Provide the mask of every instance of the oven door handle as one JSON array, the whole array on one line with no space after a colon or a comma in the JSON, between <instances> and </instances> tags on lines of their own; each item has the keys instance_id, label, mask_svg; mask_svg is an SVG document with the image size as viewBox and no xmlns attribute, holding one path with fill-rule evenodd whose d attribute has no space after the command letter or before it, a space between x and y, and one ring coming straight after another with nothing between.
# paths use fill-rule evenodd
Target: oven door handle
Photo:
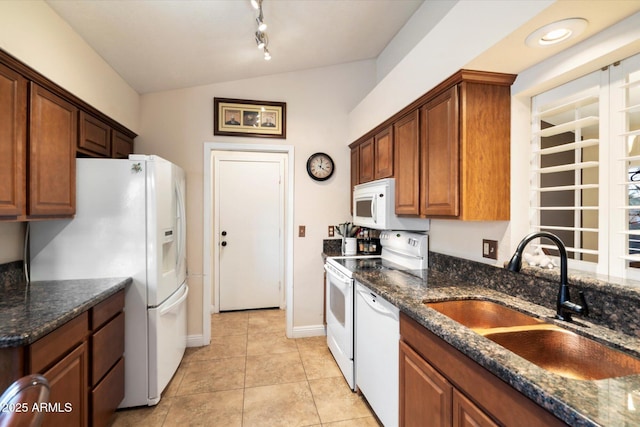
<instances>
[{"instance_id":1,"label":"oven door handle","mask_svg":"<svg viewBox=\"0 0 640 427\"><path fill-rule=\"evenodd\" d=\"M341 291L345 291L350 287L352 283L352 279L342 275L338 273L331 267L326 264L325 263L324 268L330 278L330 281L337 282L337 284L343 286L338 286Z\"/></svg>"}]
</instances>

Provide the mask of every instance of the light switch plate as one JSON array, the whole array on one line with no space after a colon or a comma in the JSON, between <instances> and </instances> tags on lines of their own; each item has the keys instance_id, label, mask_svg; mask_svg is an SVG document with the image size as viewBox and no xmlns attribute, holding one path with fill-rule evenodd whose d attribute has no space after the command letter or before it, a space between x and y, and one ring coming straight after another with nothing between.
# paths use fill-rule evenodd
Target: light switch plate
<instances>
[{"instance_id":1,"label":"light switch plate","mask_svg":"<svg viewBox=\"0 0 640 427\"><path fill-rule=\"evenodd\" d=\"M328 237L334 237L335 234L335 230L333 225L329 225L328 228Z\"/></svg>"},{"instance_id":2,"label":"light switch plate","mask_svg":"<svg viewBox=\"0 0 640 427\"><path fill-rule=\"evenodd\" d=\"M491 240L483 239L483 246L482 253L483 257L497 260L498 246L498 242L494 240Z\"/></svg>"},{"instance_id":3,"label":"light switch plate","mask_svg":"<svg viewBox=\"0 0 640 427\"><path fill-rule=\"evenodd\" d=\"M306 226L302 225L300 225L299 228L299 237L305 237L306 233Z\"/></svg>"}]
</instances>

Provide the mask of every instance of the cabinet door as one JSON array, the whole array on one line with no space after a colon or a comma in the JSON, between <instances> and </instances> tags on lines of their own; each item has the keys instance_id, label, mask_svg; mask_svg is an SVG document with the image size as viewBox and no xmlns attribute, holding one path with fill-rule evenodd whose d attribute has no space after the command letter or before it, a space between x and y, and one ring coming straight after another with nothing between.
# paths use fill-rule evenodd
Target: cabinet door
<instances>
[{"instance_id":1,"label":"cabinet door","mask_svg":"<svg viewBox=\"0 0 640 427\"><path fill-rule=\"evenodd\" d=\"M110 126L98 119L82 111L81 110L79 119L80 127L80 133L78 141L78 150L90 155L101 157L111 157L111 130Z\"/></svg>"},{"instance_id":2,"label":"cabinet door","mask_svg":"<svg viewBox=\"0 0 640 427\"><path fill-rule=\"evenodd\" d=\"M421 189L420 214L426 216L459 216L459 161L458 104L457 85L449 90L428 103L421 109L423 118L421 154Z\"/></svg>"},{"instance_id":3,"label":"cabinet door","mask_svg":"<svg viewBox=\"0 0 640 427\"><path fill-rule=\"evenodd\" d=\"M396 189L395 200L395 208L396 214L403 215L419 215L419 186L420 182L419 157L420 148L419 133L419 110L410 113L399 120L393 125L394 143L394 171Z\"/></svg>"},{"instance_id":4,"label":"cabinet door","mask_svg":"<svg viewBox=\"0 0 640 427\"><path fill-rule=\"evenodd\" d=\"M21 75L0 64L0 216L18 216L24 214L25 198L26 162L25 158L26 142L26 120L27 82Z\"/></svg>"},{"instance_id":5,"label":"cabinet door","mask_svg":"<svg viewBox=\"0 0 640 427\"><path fill-rule=\"evenodd\" d=\"M374 142L373 138L372 138L359 145L359 182L363 183L371 181L374 179Z\"/></svg>"},{"instance_id":6,"label":"cabinet door","mask_svg":"<svg viewBox=\"0 0 640 427\"><path fill-rule=\"evenodd\" d=\"M425 361L410 347L401 341L399 350L400 360L400 426L411 427L450 427L452 422L452 394L453 388L451 384Z\"/></svg>"},{"instance_id":7,"label":"cabinet door","mask_svg":"<svg viewBox=\"0 0 640 427\"><path fill-rule=\"evenodd\" d=\"M374 179L379 179L391 177L393 176L393 137L392 128L390 127L385 130L377 134L374 138Z\"/></svg>"},{"instance_id":8,"label":"cabinet door","mask_svg":"<svg viewBox=\"0 0 640 427\"><path fill-rule=\"evenodd\" d=\"M50 369L43 374L50 384L50 392L49 403L54 406L56 410L45 413L42 425L47 426L88 426L88 361L87 344L84 342Z\"/></svg>"},{"instance_id":9,"label":"cabinet door","mask_svg":"<svg viewBox=\"0 0 640 427\"><path fill-rule=\"evenodd\" d=\"M129 154L132 154L134 149L133 145L134 143L133 139L122 133L113 129L112 134L112 158L121 158L125 159L128 158Z\"/></svg>"},{"instance_id":10,"label":"cabinet door","mask_svg":"<svg viewBox=\"0 0 640 427\"><path fill-rule=\"evenodd\" d=\"M75 212L75 153L77 141L78 108L34 83L30 85L30 109L29 170L29 198L28 215L34 217L59 216L72 216Z\"/></svg>"},{"instance_id":11,"label":"cabinet door","mask_svg":"<svg viewBox=\"0 0 640 427\"><path fill-rule=\"evenodd\" d=\"M499 427L494 421L472 402L457 390L453 389L453 427Z\"/></svg>"},{"instance_id":12,"label":"cabinet door","mask_svg":"<svg viewBox=\"0 0 640 427\"><path fill-rule=\"evenodd\" d=\"M355 147L351 149L350 165L351 169L350 173L351 177L351 190L350 195L351 193L350 204L350 211L353 215L353 195L354 187L360 183L359 180L359 147Z\"/></svg>"}]
</instances>

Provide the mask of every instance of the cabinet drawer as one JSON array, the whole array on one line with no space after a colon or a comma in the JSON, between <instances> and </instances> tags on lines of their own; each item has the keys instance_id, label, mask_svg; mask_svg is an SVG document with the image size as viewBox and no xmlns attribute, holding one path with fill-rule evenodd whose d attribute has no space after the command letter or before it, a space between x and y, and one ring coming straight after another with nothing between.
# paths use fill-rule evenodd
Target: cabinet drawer
<instances>
[{"instance_id":1,"label":"cabinet drawer","mask_svg":"<svg viewBox=\"0 0 640 427\"><path fill-rule=\"evenodd\" d=\"M98 427L107 426L110 424L112 415L124 397L124 380L125 376L124 365L124 358L120 358L118 362L113 368L105 377L98 386L93 389L91 393L92 417L92 427Z\"/></svg>"},{"instance_id":2,"label":"cabinet drawer","mask_svg":"<svg viewBox=\"0 0 640 427\"><path fill-rule=\"evenodd\" d=\"M29 372L34 373L41 373L47 368L61 358L78 344L86 338L89 330L88 319L88 313L85 312L65 324L32 344L29 348Z\"/></svg>"},{"instance_id":3,"label":"cabinet drawer","mask_svg":"<svg viewBox=\"0 0 640 427\"><path fill-rule=\"evenodd\" d=\"M100 328L101 326L118 313L123 310L125 298L124 291L122 290L97 305L92 309L91 322L91 326L94 331Z\"/></svg>"},{"instance_id":4,"label":"cabinet drawer","mask_svg":"<svg viewBox=\"0 0 640 427\"><path fill-rule=\"evenodd\" d=\"M124 353L124 313L121 313L102 328L93 334L92 341L92 354L93 356L91 374L91 385L97 384L100 380Z\"/></svg>"}]
</instances>

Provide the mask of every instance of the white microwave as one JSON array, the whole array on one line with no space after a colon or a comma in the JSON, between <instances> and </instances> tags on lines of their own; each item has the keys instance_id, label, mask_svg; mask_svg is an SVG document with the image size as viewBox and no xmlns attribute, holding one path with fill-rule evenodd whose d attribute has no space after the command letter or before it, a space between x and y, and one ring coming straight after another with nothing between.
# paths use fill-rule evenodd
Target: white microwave
<instances>
[{"instance_id":1,"label":"white microwave","mask_svg":"<svg viewBox=\"0 0 640 427\"><path fill-rule=\"evenodd\" d=\"M386 178L369 182L355 186L353 196L353 223L358 226L381 230L398 230L429 231L430 220L426 219L411 217L402 217L395 214L395 178Z\"/></svg>"}]
</instances>

